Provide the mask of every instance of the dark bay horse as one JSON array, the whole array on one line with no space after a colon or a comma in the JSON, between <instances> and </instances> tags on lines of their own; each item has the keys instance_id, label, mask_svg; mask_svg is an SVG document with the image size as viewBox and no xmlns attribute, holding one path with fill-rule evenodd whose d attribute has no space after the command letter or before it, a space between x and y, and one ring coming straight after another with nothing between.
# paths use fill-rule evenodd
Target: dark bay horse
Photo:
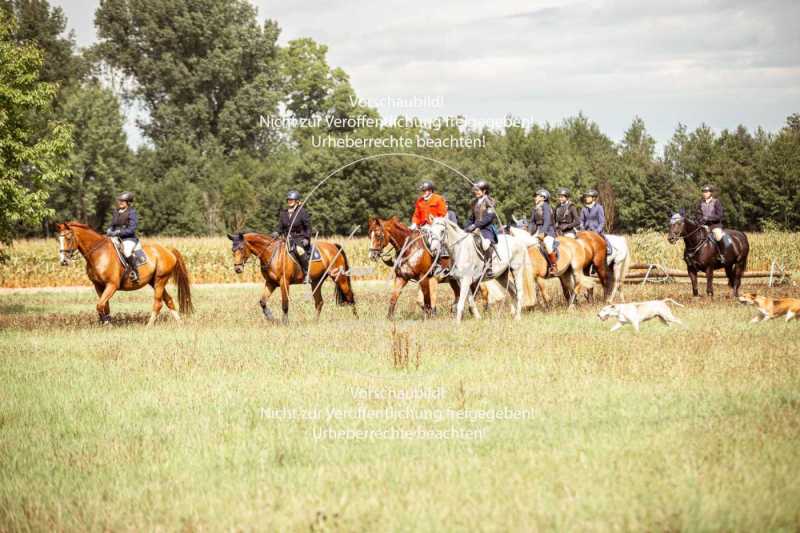
<instances>
[{"instance_id":1,"label":"dark bay horse","mask_svg":"<svg viewBox=\"0 0 800 533\"><path fill-rule=\"evenodd\" d=\"M274 319L268 305L268 300L273 291L280 286L283 316L282 323L288 322L289 296L289 285L303 284L304 278L302 269L289 251L287 241L283 238L277 238L257 233L239 233L227 235L232 243L235 273L242 273L245 264L252 254L260 260L261 272L265 280L265 286L259 301L264 316L270 320ZM354 294L351 285L348 259L341 245L317 240L312 246L320 253L321 261L309 261L309 275L318 320L323 306L321 284L329 277L334 283L337 304L352 306L353 315L357 317Z\"/></svg>"},{"instance_id":2,"label":"dark bay horse","mask_svg":"<svg viewBox=\"0 0 800 533\"><path fill-rule=\"evenodd\" d=\"M724 264L720 261L718 247L709 237L710 231L703 226L688 218L682 212L673 214L670 220L670 226L668 239L671 244L675 244L679 239L683 238L685 246L684 258L692 285L693 297L699 297L697 281L698 272L705 272L707 284L707 294L713 298L713 274L716 269L724 268L733 297L738 297L741 280L746 268L749 251L749 243L745 234L739 231L726 229L725 232L731 237L733 244L727 252Z\"/></svg>"},{"instance_id":3,"label":"dark bay horse","mask_svg":"<svg viewBox=\"0 0 800 533\"><path fill-rule=\"evenodd\" d=\"M168 249L158 244L147 244L142 247L149 261L138 268L139 280L135 283L127 276L111 239L98 233L88 226L76 221L56 224L60 248L59 255L61 265L68 265L76 252L80 252L86 261L87 275L92 282L99 298L96 307L101 322L109 325L111 321L109 301L117 290L128 291L137 290L148 284L154 288L154 301L148 326L153 324L162 307L162 302L166 304L175 319L180 321L180 316L171 297L165 287L171 276L177 284L180 313L190 314L193 310L188 272L182 256L176 249Z\"/></svg>"},{"instance_id":4,"label":"dark bay horse","mask_svg":"<svg viewBox=\"0 0 800 533\"><path fill-rule=\"evenodd\" d=\"M381 258L387 266L393 267L396 275L387 316L391 319L394 315L397 301L402 290L411 279L418 282L423 295L423 309L427 318L436 312L435 286L438 282L432 274L435 268L434 257L425 245L421 231L409 229L394 215L391 219L369 218L368 227L370 242L370 257L374 262ZM447 278L457 300L459 295L459 285L454 279ZM390 246L395 250L395 260L386 259L385 252ZM441 266L447 268L449 260L443 258L440 262Z\"/></svg>"}]
</instances>

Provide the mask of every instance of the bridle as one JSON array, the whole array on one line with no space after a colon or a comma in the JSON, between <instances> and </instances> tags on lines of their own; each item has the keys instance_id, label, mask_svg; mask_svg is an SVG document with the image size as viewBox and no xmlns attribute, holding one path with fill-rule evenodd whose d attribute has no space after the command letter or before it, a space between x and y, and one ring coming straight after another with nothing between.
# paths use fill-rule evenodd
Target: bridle
<instances>
[{"instance_id":1,"label":"bridle","mask_svg":"<svg viewBox=\"0 0 800 533\"><path fill-rule=\"evenodd\" d=\"M680 221L682 225L681 231L682 235L678 235L676 239L672 243L677 242L678 239L683 238L684 240L692 236L696 233L700 231L704 226L693 221L681 215L677 215L680 217ZM690 250L687 250L686 253L687 257L694 257L697 253L706 243L706 239L701 239L699 243L695 247ZM688 233L683 235L684 223L688 220L696 225L695 229ZM675 220L672 224L676 223L679 221Z\"/></svg>"},{"instance_id":2,"label":"bridle","mask_svg":"<svg viewBox=\"0 0 800 533\"><path fill-rule=\"evenodd\" d=\"M387 248L391 245L391 241L386 237L386 233L382 224L378 223L378 229L371 232L373 237L371 240L371 245L369 249L370 255L374 255L377 259L381 259L386 264L391 266L393 264L392 259L392 254L391 250L387 251ZM377 238L380 238L380 247L376 247L372 246L372 242Z\"/></svg>"},{"instance_id":3,"label":"bridle","mask_svg":"<svg viewBox=\"0 0 800 533\"><path fill-rule=\"evenodd\" d=\"M71 230L67 233L68 237L63 234L59 234L60 239L59 246L59 254L63 255L66 259L73 260L75 253L79 250L75 244L74 246L75 239L74 235ZM67 242L74 247L70 248L62 248L62 244L66 244Z\"/></svg>"},{"instance_id":4,"label":"bridle","mask_svg":"<svg viewBox=\"0 0 800 533\"><path fill-rule=\"evenodd\" d=\"M241 242L234 245L233 252L240 251L241 249L242 253L241 256L243 257L242 261L238 263L234 262L234 270L239 268L243 269L249 258L251 254L247 253L244 253L246 246L245 242Z\"/></svg>"}]
</instances>

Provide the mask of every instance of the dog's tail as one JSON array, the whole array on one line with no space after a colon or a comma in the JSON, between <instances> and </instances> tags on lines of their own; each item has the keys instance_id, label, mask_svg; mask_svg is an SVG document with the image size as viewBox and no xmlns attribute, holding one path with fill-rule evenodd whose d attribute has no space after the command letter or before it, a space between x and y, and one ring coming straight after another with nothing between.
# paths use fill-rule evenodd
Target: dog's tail
<instances>
[{"instance_id":1,"label":"dog's tail","mask_svg":"<svg viewBox=\"0 0 800 533\"><path fill-rule=\"evenodd\" d=\"M667 298L662 301L667 302L680 306L681 307L685 307L684 305L670 298Z\"/></svg>"}]
</instances>

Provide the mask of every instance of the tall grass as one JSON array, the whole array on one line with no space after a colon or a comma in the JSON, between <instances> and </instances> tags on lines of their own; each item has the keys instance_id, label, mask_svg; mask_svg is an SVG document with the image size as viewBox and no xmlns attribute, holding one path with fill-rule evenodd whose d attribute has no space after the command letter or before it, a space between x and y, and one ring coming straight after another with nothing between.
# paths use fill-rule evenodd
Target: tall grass
<instances>
[{"instance_id":1,"label":"tall grass","mask_svg":"<svg viewBox=\"0 0 800 533\"><path fill-rule=\"evenodd\" d=\"M8 251L9 259L0 265L0 287L35 287L81 285L87 284L84 261L80 257L69 267L60 266L57 259L57 240L32 239L16 241ZM178 248L186 259L194 283L261 282L261 278L256 261L252 260L245 272L239 276L233 273L229 239L223 237L151 237L143 240ZM774 259L794 273L800 270L800 234L784 232L749 233L751 252L748 266L749 270L767 270ZM669 245L664 234L651 232L631 235L629 241L636 261L655 262L674 268L683 268L683 244ZM384 279L389 272L382 262L371 262L368 256L369 242L367 238L355 238L348 241L346 237L333 237L328 238L343 244L351 264L362 279Z\"/></svg>"}]
</instances>

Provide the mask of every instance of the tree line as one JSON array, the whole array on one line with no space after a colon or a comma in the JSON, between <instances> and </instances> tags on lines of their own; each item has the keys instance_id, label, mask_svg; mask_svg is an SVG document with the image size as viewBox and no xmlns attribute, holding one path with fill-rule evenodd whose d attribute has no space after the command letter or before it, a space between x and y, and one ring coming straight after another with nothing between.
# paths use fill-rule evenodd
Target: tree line
<instances>
[{"instance_id":1,"label":"tree line","mask_svg":"<svg viewBox=\"0 0 800 533\"><path fill-rule=\"evenodd\" d=\"M726 225L745 230L800 229L800 114L791 114L779 131L736 129L717 132L704 124L692 130L680 124L660 151L641 118L635 117L619 143L611 139L583 113L557 123L462 132L454 127L427 128L413 120L411 129L386 126L347 128L355 117L379 117L377 110L361 105L345 71L328 65L326 46L304 37L279 46L277 21L259 22L255 8L245 0L103 0L95 14L98 43L78 51L62 11L43 0L0 0L0 241L46 233L56 220L76 219L102 229L109 221L115 196L124 189L136 193L143 234L202 235L244 229L271 231L287 190L296 189L305 194L334 169L377 151L314 147L313 136L367 137L420 135L438 137L467 135L486 138L484 148L410 148L406 151L442 161L474 179L489 180L504 220L529 214L535 189L568 187L577 194L589 187L598 189L609 216L609 229L620 232L664 228L670 211L693 205L703 184L715 185L726 211ZM417 158L389 157L360 162L331 177L308 201L315 228L320 234L347 233L372 215L408 217L421 180L433 180L459 215L464 217L470 197L468 183L447 168ZM134 151L125 142L123 106L143 107L147 118L138 125L146 142ZM317 127L295 128L265 126L264 116L305 119Z\"/></svg>"}]
</instances>

